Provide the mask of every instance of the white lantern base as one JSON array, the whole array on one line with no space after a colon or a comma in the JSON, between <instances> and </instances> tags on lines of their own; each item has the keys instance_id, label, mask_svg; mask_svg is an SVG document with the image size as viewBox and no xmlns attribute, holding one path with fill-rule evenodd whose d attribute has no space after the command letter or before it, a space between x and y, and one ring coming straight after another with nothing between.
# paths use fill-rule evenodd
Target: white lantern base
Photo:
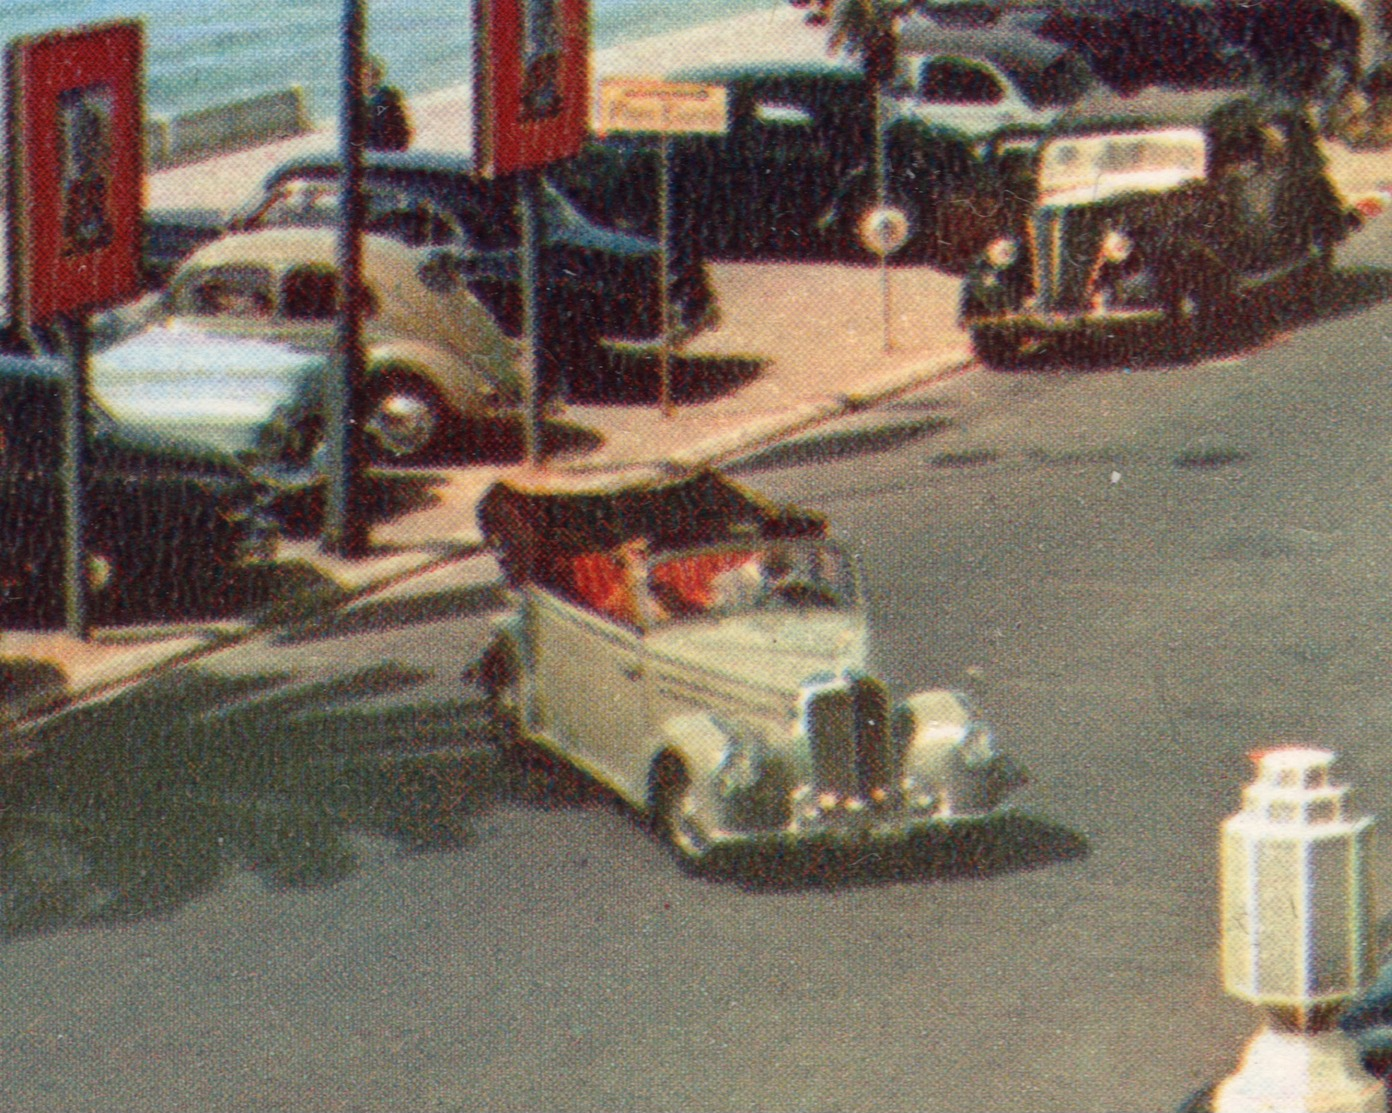
<instances>
[{"instance_id":1,"label":"white lantern base","mask_svg":"<svg viewBox=\"0 0 1392 1113\"><path fill-rule=\"evenodd\" d=\"M1383 1082L1363 1069L1355 1042L1337 1029L1310 1034L1278 1031L1265 1026L1250 1040L1237 1071L1218 1085L1212 1097L1212 1113L1388 1113L1388 1099Z\"/></svg>"}]
</instances>

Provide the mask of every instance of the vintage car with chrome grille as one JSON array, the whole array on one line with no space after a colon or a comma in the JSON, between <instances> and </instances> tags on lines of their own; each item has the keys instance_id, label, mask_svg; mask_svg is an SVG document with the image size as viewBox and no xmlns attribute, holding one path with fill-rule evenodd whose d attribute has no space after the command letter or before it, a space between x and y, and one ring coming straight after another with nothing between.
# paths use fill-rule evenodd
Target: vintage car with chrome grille
<instances>
[{"instance_id":1,"label":"vintage car with chrome grille","mask_svg":"<svg viewBox=\"0 0 1392 1113\"><path fill-rule=\"evenodd\" d=\"M872 842L987 817L1024 778L1016 764L995 749L990 729L962 692L930 689L894 699L870 666L867 613L855 563L816 515L772 505L712 470L679 479L651 478L614 487L551 480L541 489L511 479L493 486L479 505L480 525L520 603L474 671L511 741L539 746L582 770L648 816L684 859L696 861L718 846L824 839Z\"/></svg>"},{"instance_id":2,"label":"vintage car with chrome grille","mask_svg":"<svg viewBox=\"0 0 1392 1113\"><path fill-rule=\"evenodd\" d=\"M1159 322L1181 339L1201 339L1226 318L1236 297L1257 286L1288 278L1315 284L1328 276L1335 248L1361 223L1358 211L1346 207L1328 177L1309 116L1299 108L1226 92L1154 92L1139 98L1101 98L1075 106L1077 124L1057 127L1039 147L1036 203L1020 227L988 244L963 285L961 316L979 356L987 362L1009 363L1025 348L1055 335L1088 327L1114 332L1128 323Z\"/></svg>"}]
</instances>

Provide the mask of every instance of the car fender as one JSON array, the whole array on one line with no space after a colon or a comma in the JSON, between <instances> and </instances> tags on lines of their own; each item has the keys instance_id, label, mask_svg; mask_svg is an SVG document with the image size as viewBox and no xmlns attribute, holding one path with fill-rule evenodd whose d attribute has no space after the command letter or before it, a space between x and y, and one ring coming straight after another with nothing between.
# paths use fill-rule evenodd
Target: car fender
<instances>
[{"instance_id":1,"label":"car fender","mask_svg":"<svg viewBox=\"0 0 1392 1113\"><path fill-rule=\"evenodd\" d=\"M720 826L719 801L715 790L717 772L728 747L736 735L727 724L706 712L672 717L662 724L650 749L652 756L644 775L648 775L663 755L672 755L680 759L690 780L689 811L701 826L708 828Z\"/></svg>"},{"instance_id":2,"label":"car fender","mask_svg":"<svg viewBox=\"0 0 1392 1113\"><path fill-rule=\"evenodd\" d=\"M966 694L948 689L915 693L897 704L892 716L892 731L896 741L905 748L904 774L916 783L914 791L932 795L942 816L980 814L994 810L1001 798L1027 782L1028 774L1007 756L996 752L989 727L977 718Z\"/></svg>"},{"instance_id":3,"label":"car fender","mask_svg":"<svg viewBox=\"0 0 1392 1113\"><path fill-rule=\"evenodd\" d=\"M448 404L460 413L477 413L487 409L498 388L482 367L431 345L406 339L397 339L372 344L367 354L367 372L369 379L387 374L404 372L418 376L431 384Z\"/></svg>"}]
</instances>

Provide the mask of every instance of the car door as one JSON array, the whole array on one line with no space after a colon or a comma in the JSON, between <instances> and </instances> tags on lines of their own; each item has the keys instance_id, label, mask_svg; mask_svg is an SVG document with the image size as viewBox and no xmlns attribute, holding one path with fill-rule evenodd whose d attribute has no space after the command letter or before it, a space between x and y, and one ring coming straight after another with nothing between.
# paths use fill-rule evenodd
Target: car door
<instances>
[{"instance_id":1,"label":"car door","mask_svg":"<svg viewBox=\"0 0 1392 1113\"><path fill-rule=\"evenodd\" d=\"M530 587L528 601L533 621L535 694L542 731L562 754L631 797L642 790L634 786L632 770L642 762L642 748L649 734L645 657L641 633L542 589Z\"/></svg>"}]
</instances>

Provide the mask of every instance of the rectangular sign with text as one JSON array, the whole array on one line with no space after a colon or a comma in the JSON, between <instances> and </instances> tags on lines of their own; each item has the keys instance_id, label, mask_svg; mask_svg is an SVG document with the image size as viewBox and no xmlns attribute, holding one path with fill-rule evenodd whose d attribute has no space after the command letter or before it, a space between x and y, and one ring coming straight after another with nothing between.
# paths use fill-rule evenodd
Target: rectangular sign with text
<instances>
[{"instance_id":1,"label":"rectangular sign with text","mask_svg":"<svg viewBox=\"0 0 1392 1113\"><path fill-rule=\"evenodd\" d=\"M6 54L7 102L9 282L12 320L25 326L46 324L60 316L94 310L133 297L139 292L143 193L142 25L136 21L123 21L54 32L11 41Z\"/></svg>"},{"instance_id":2,"label":"rectangular sign with text","mask_svg":"<svg viewBox=\"0 0 1392 1113\"><path fill-rule=\"evenodd\" d=\"M727 90L724 85L688 83L636 78L608 78L600 81L598 129L601 135L621 132L657 134L721 134L727 130Z\"/></svg>"}]
</instances>

